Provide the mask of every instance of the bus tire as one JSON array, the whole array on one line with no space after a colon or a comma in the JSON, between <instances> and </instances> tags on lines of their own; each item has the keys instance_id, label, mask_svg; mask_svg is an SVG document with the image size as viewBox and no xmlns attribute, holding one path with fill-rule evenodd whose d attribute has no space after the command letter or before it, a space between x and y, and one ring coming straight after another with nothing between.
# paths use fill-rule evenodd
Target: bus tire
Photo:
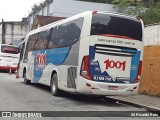
<instances>
[{"instance_id":1,"label":"bus tire","mask_svg":"<svg viewBox=\"0 0 160 120\"><path fill-rule=\"evenodd\" d=\"M58 89L58 77L56 73L52 76L51 81L51 94L54 96L59 96L61 91Z\"/></svg>"},{"instance_id":2,"label":"bus tire","mask_svg":"<svg viewBox=\"0 0 160 120\"><path fill-rule=\"evenodd\" d=\"M27 85L31 84L31 80L24 79L24 83Z\"/></svg>"}]
</instances>

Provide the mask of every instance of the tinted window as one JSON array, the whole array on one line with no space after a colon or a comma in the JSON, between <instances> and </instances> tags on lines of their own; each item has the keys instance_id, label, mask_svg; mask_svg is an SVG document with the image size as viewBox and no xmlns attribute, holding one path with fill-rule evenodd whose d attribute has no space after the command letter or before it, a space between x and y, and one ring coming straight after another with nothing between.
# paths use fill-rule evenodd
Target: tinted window
<instances>
[{"instance_id":1,"label":"tinted window","mask_svg":"<svg viewBox=\"0 0 160 120\"><path fill-rule=\"evenodd\" d=\"M1 48L1 52L6 53L14 54L18 54L18 48L13 46L6 46L2 45Z\"/></svg>"},{"instance_id":2,"label":"tinted window","mask_svg":"<svg viewBox=\"0 0 160 120\"><path fill-rule=\"evenodd\" d=\"M50 48L54 48L67 47L73 45L74 43L78 41L80 36L83 23L83 18L79 18L79 19L74 20L70 22L57 26L53 28L52 27L52 31L50 39L48 42L48 44L47 48L52 49Z\"/></svg>"},{"instance_id":3,"label":"tinted window","mask_svg":"<svg viewBox=\"0 0 160 120\"><path fill-rule=\"evenodd\" d=\"M80 36L83 22L83 18L79 19L78 19L68 23L67 29L66 40L65 44L62 46L70 46L76 42L77 41L78 41Z\"/></svg>"},{"instance_id":4,"label":"tinted window","mask_svg":"<svg viewBox=\"0 0 160 120\"><path fill-rule=\"evenodd\" d=\"M34 34L30 36L29 37L27 44L27 47L28 51L33 51L38 38L38 34Z\"/></svg>"},{"instance_id":5,"label":"tinted window","mask_svg":"<svg viewBox=\"0 0 160 120\"><path fill-rule=\"evenodd\" d=\"M115 35L124 36L132 38L136 40L140 40L141 42L142 38L142 29L141 22L135 18L121 17L115 15L105 14L93 14L91 29L91 35L109 34Z\"/></svg>"},{"instance_id":6,"label":"tinted window","mask_svg":"<svg viewBox=\"0 0 160 120\"><path fill-rule=\"evenodd\" d=\"M27 62L28 57L28 53L29 51L33 51L37 40L37 35L39 34L34 34L29 36L26 48L24 55L24 62Z\"/></svg>"},{"instance_id":7,"label":"tinted window","mask_svg":"<svg viewBox=\"0 0 160 120\"><path fill-rule=\"evenodd\" d=\"M22 60L24 51L25 43L26 42L22 43L18 46L18 48L20 53L19 62Z\"/></svg>"},{"instance_id":8,"label":"tinted window","mask_svg":"<svg viewBox=\"0 0 160 120\"><path fill-rule=\"evenodd\" d=\"M37 35L37 40L34 47L34 51L37 50L45 49L47 45L47 42L50 38L50 34L51 30L47 30L45 31L39 32Z\"/></svg>"},{"instance_id":9,"label":"tinted window","mask_svg":"<svg viewBox=\"0 0 160 120\"><path fill-rule=\"evenodd\" d=\"M67 31L67 24L64 24L53 28L52 31L51 37L49 43L50 41L49 46L48 48L57 48L62 47L62 45L65 41L65 39Z\"/></svg>"}]
</instances>

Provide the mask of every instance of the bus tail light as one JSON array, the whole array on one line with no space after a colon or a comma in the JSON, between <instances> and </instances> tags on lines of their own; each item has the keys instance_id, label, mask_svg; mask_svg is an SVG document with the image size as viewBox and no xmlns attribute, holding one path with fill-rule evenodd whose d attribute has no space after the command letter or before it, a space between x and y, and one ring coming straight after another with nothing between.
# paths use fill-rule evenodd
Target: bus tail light
<instances>
[{"instance_id":1,"label":"bus tail light","mask_svg":"<svg viewBox=\"0 0 160 120\"><path fill-rule=\"evenodd\" d=\"M97 14L97 11L93 11L92 14Z\"/></svg>"},{"instance_id":2,"label":"bus tail light","mask_svg":"<svg viewBox=\"0 0 160 120\"><path fill-rule=\"evenodd\" d=\"M142 66L142 61L140 61L139 64L137 75L135 81L134 79L134 83L135 83L139 82L141 74Z\"/></svg>"},{"instance_id":3,"label":"bus tail light","mask_svg":"<svg viewBox=\"0 0 160 120\"><path fill-rule=\"evenodd\" d=\"M136 18L139 22L141 20L140 17L137 16Z\"/></svg>"},{"instance_id":4,"label":"bus tail light","mask_svg":"<svg viewBox=\"0 0 160 120\"><path fill-rule=\"evenodd\" d=\"M82 61L80 73L81 76L89 80L92 80L92 78L90 74L89 61L89 56L84 56Z\"/></svg>"}]
</instances>

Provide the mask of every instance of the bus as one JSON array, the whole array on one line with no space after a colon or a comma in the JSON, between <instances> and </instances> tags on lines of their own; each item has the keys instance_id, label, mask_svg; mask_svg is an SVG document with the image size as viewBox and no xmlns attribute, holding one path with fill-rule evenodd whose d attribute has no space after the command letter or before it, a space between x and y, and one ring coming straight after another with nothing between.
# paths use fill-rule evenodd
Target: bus
<instances>
[{"instance_id":1,"label":"bus","mask_svg":"<svg viewBox=\"0 0 160 120\"><path fill-rule=\"evenodd\" d=\"M87 11L68 18L39 28L30 32L25 38L25 43L22 49L23 56L21 57L20 64L19 73L20 71L20 77L24 78L24 82L27 84L31 84L31 81L49 86L51 86L51 91L52 95L57 96L63 91L66 91L70 93L77 94L106 96L109 95L124 95L137 94L140 81L141 71L142 66L143 44L143 32L144 26L142 20L138 17L115 13L103 12L91 11Z\"/></svg>"},{"instance_id":2,"label":"bus","mask_svg":"<svg viewBox=\"0 0 160 120\"><path fill-rule=\"evenodd\" d=\"M19 60L19 56L18 47L13 45L1 44L0 45L0 70L4 71L8 71L12 72L17 70L17 65Z\"/></svg>"}]
</instances>

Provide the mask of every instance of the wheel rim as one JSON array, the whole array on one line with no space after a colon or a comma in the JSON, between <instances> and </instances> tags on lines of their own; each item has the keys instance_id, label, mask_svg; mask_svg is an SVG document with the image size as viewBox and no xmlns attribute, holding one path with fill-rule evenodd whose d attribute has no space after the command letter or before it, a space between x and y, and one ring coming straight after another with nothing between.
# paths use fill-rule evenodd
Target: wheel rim
<instances>
[{"instance_id":1,"label":"wheel rim","mask_svg":"<svg viewBox=\"0 0 160 120\"><path fill-rule=\"evenodd\" d=\"M56 83L54 79L52 82L52 88L53 94L56 90Z\"/></svg>"}]
</instances>

